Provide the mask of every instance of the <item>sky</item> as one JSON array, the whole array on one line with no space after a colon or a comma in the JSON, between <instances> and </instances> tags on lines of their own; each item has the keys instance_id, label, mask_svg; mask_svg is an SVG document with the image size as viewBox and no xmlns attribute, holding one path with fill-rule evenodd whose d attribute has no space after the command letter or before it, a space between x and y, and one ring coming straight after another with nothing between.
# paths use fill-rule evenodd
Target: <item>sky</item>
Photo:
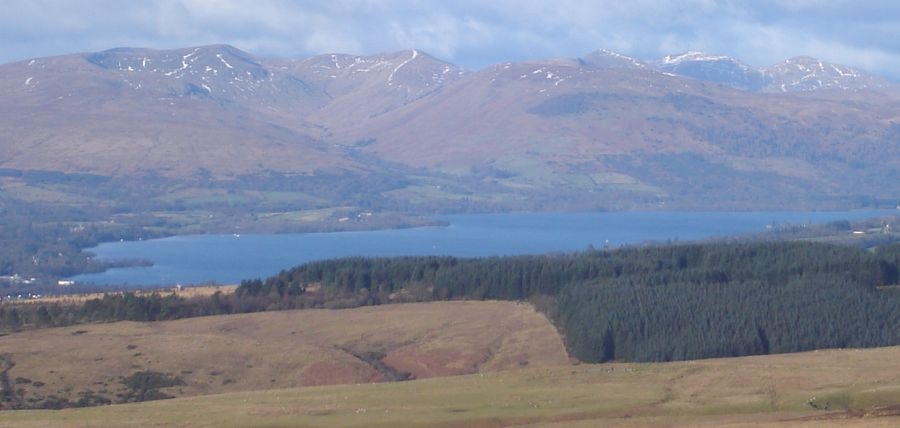
<instances>
[{"instance_id":1,"label":"sky","mask_svg":"<svg viewBox=\"0 0 900 428\"><path fill-rule=\"evenodd\" d=\"M767 66L797 55L809 55L828 61L853 66L900 81L900 1L892 0L750 0L746 1L682 0L552 0L356 0L291 1L287 0L4 0L0 9L0 63L77 52L97 51L115 47L171 48L226 43L259 56L296 58L325 53L370 54L416 48L472 71L497 62L547 58L576 57L601 48L645 59L692 50L734 56L753 66Z\"/></svg>"}]
</instances>

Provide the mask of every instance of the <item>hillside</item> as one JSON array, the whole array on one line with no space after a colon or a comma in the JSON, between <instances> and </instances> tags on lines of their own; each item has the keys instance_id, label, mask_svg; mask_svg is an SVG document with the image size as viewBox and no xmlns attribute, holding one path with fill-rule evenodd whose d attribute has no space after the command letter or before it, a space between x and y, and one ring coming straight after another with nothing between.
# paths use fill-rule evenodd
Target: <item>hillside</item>
<instances>
[{"instance_id":1,"label":"hillside","mask_svg":"<svg viewBox=\"0 0 900 428\"><path fill-rule=\"evenodd\" d=\"M519 367L548 367L568 364L567 356L557 332L547 319L528 305L502 302L446 302L382 306L345 310L306 310L205 317L157 323L121 322L29 331L0 336L3 401L0 408L51 407L82 401L86 404L139 400L164 394L177 397L331 384L362 383L491 372ZM159 382L171 381L174 386L143 390L127 382L132 376L153 372ZM0 411L0 424L7 415Z\"/></svg>"},{"instance_id":2,"label":"hillside","mask_svg":"<svg viewBox=\"0 0 900 428\"><path fill-rule=\"evenodd\" d=\"M485 374L394 383L315 387L234 393L142 403L56 411L17 411L0 413L0 426L249 426L441 426L492 427L509 425L575 427L613 426L636 427L708 426L757 427L895 427L900 421L900 369L897 365L900 347L863 350L835 350L793 354L657 364L611 364L545 368L529 368Z\"/></svg>"},{"instance_id":3,"label":"hillside","mask_svg":"<svg viewBox=\"0 0 900 428\"><path fill-rule=\"evenodd\" d=\"M405 212L530 209L628 209L658 207L705 209L823 208L897 204L897 167L900 162L900 97L897 85L853 68L800 57L758 71L731 58L698 53L675 55L656 61L644 61L601 50L579 59L549 59L499 64L467 72L416 49L368 56L329 54L299 59L265 59L223 44L170 50L127 48L30 60L0 66L0 163L2 195L15 201L96 204L99 197L78 186L40 183L14 178L31 171L89 174L114 181L102 202L123 200L113 189L129 186L131 195L160 211L206 205L228 194L232 205L272 205L268 192L288 192L278 203L289 210L350 206Z\"/></svg>"},{"instance_id":4,"label":"hillside","mask_svg":"<svg viewBox=\"0 0 900 428\"><path fill-rule=\"evenodd\" d=\"M889 190L900 156L897 140L898 99L876 93L863 95L853 92L838 94L801 93L773 94L738 91L721 85L664 74L653 70L587 66L574 60L499 65L474 73L435 99L423 99L382 116L349 132L346 140L375 140L365 150L381 157L454 174L474 174L508 187L535 191L553 186L568 197L601 199L617 192L626 194L626 200L681 204L688 201L715 201L717 208L751 200L760 207L776 199L787 205L825 196L870 194L896 199L895 190Z\"/></svg>"}]
</instances>

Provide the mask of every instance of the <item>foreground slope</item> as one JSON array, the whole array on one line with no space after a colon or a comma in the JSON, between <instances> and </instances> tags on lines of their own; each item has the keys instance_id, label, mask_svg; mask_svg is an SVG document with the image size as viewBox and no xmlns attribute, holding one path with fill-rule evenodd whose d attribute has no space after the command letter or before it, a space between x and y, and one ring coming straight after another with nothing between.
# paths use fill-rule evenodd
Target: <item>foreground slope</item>
<instances>
[{"instance_id":1,"label":"foreground slope","mask_svg":"<svg viewBox=\"0 0 900 428\"><path fill-rule=\"evenodd\" d=\"M900 423L900 368L896 363L900 355L900 347L863 350L834 350L805 353L658 364L613 364L516 370L490 374L430 379L399 383L317 387L228 394L103 407L54 411L17 411L0 414L0 425L9 426L468 426L536 425L541 426L761 426L784 427L858 426L893 427Z\"/></svg>"},{"instance_id":2,"label":"foreground slope","mask_svg":"<svg viewBox=\"0 0 900 428\"><path fill-rule=\"evenodd\" d=\"M0 337L0 357L13 364L3 375L16 389L13 399L1 404L5 407L42 407L65 401L73 403L85 397L92 404L123 401L130 392L122 380L136 373L152 371L172 379L179 378L182 384L160 391L171 396L181 396L314 385L372 382L487 372L518 367L544 367L566 364L568 360L560 337L547 319L528 305L503 302L448 302L381 306L342 310L303 310L206 317L155 323L121 322L29 331Z\"/></svg>"}]
</instances>

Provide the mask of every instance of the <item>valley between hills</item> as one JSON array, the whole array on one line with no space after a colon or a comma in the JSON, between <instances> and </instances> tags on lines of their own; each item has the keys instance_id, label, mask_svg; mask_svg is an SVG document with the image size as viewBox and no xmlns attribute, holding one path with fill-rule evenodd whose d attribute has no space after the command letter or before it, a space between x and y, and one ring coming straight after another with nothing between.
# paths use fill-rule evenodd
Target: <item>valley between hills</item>
<instances>
[{"instance_id":1,"label":"valley between hills","mask_svg":"<svg viewBox=\"0 0 900 428\"><path fill-rule=\"evenodd\" d=\"M689 51L649 61L600 50L575 58L535 59L466 71L417 49L373 55L328 54L296 59L261 58L224 44L168 50L121 48L0 64L0 284L5 292L56 290L59 278L121 266L146 266L147 260L98 261L83 250L101 242L148 239L179 234L360 230L435 225L435 214L479 212L639 210L825 210L900 207L900 91L898 84L847 66L801 56L759 69L732 58ZM775 239L587 251L575 254L468 260L448 258L353 259L321 262L244 282L231 293L186 297L127 293L69 302L0 305L2 405L0 426L228 426L261 425L427 426L578 425L895 426L900 413L900 374L897 362L897 246L887 218L858 230L848 222L822 226L847 241L859 230L858 248L813 242L823 237L798 232L791 243Z\"/></svg>"}]
</instances>

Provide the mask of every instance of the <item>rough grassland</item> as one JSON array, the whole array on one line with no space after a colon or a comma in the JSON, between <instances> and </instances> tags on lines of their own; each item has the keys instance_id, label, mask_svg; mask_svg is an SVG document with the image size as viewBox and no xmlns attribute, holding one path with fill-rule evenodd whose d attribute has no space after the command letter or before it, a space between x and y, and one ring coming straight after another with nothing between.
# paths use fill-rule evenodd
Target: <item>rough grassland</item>
<instances>
[{"instance_id":1,"label":"rough grassland","mask_svg":"<svg viewBox=\"0 0 900 428\"><path fill-rule=\"evenodd\" d=\"M856 426L895 427L900 424L900 347L862 350L834 350L792 354L658 364L613 364L521 369L491 373L393 383L312 387L223 394L132 404L57 411L20 411L0 413L0 426L340 426L440 426L451 427L525 425L568 427L621 426L761 426L784 427Z\"/></svg>"},{"instance_id":2,"label":"rough grassland","mask_svg":"<svg viewBox=\"0 0 900 428\"><path fill-rule=\"evenodd\" d=\"M376 382L386 380L488 372L519 367L547 367L567 364L568 359L560 337L548 320L529 305L507 302L440 302L368 307L345 310L306 310L206 317L155 323L121 322L29 331L0 337L0 353L15 364L6 373L21 402L37 403L53 395L73 402L86 395L106 397L115 403L127 391L122 379L140 371L153 371L180 378L184 384L159 390L163 393L178 397L230 392L331 384Z\"/></svg>"}]
</instances>

